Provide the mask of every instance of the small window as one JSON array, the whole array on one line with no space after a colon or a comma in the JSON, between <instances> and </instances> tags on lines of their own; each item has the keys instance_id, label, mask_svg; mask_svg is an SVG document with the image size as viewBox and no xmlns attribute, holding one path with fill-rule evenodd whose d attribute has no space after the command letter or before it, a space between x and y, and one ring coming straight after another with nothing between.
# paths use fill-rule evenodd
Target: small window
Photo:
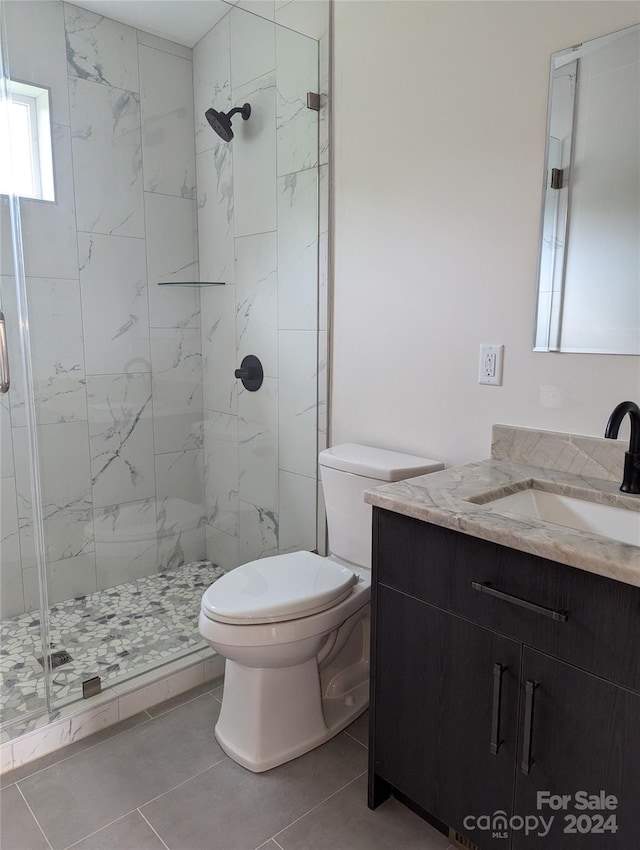
<instances>
[{"instance_id":1,"label":"small window","mask_svg":"<svg viewBox=\"0 0 640 850\"><path fill-rule=\"evenodd\" d=\"M9 113L4 115L0 135L0 193L7 194L11 188L18 196L55 201L53 171L49 93L48 89L11 80L8 84L10 100L0 104ZM9 135L5 130L8 123Z\"/></svg>"}]
</instances>

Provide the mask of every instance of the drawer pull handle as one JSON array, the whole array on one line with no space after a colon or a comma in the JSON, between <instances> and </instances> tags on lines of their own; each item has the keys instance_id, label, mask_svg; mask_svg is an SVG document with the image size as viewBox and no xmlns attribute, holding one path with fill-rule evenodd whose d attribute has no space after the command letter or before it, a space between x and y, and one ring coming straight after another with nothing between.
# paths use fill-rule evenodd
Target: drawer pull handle
<instances>
[{"instance_id":1,"label":"drawer pull handle","mask_svg":"<svg viewBox=\"0 0 640 850\"><path fill-rule=\"evenodd\" d=\"M507 667L495 662L493 670L493 701L492 716L490 750L493 755L498 754L501 743L499 736L500 730L501 696L502 680L502 676Z\"/></svg>"},{"instance_id":2,"label":"drawer pull handle","mask_svg":"<svg viewBox=\"0 0 640 850\"><path fill-rule=\"evenodd\" d=\"M533 724L534 695L539 683L532 680L527 680L526 685L526 697L524 727L524 739L521 770L524 775L529 775L533 762L531 755Z\"/></svg>"},{"instance_id":3,"label":"drawer pull handle","mask_svg":"<svg viewBox=\"0 0 640 850\"><path fill-rule=\"evenodd\" d=\"M505 593L492 587L490 583L482 583L473 581L472 584L473 589L490 595L502 600L524 608L547 617L558 622L566 622L568 619L568 614L566 610L558 611L541 606L516 596Z\"/></svg>"}]
</instances>

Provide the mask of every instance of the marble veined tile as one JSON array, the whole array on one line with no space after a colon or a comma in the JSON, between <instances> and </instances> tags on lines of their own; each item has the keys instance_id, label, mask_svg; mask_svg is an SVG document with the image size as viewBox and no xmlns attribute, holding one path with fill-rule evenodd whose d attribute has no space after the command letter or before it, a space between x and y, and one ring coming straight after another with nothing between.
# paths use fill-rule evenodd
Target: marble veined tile
<instances>
[{"instance_id":1,"label":"marble veined tile","mask_svg":"<svg viewBox=\"0 0 640 850\"><path fill-rule=\"evenodd\" d=\"M77 223L79 231L125 236L144 237L144 220L140 99L138 93L70 77L69 83Z\"/></svg>"},{"instance_id":2,"label":"marble veined tile","mask_svg":"<svg viewBox=\"0 0 640 850\"><path fill-rule=\"evenodd\" d=\"M236 239L236 284L237 336L238 364L248 354L257 355L261 361L265 376L278 377L278 333L277 246L275 233L254 235Z\"/></svg>"},{"instance_id":3,"label":"marble veined tile","mask_svg":"<svg viewBox=\"0 0 640 850\"><path fill-rule=\"evenodd\" d=\"M97 584L98 589L108 588L136 578L150 575L158 570L158 558L156 530L156 503L155 498L129 502L96 509L94 513Z\"/></svg>"},{"instance_id":4,"label":"marble veined tile","mask_svg":"<svg viewBox=\"0 0 640 850\"><path fill-rule=\"evenodd\" d=\"M231 81L234 92L239 87L274 70L275 66L275 27L273 23L239 9L233 9L229 15L231 30Z\"/></svg>"},{"instance_id":5,"label":"marble veined tile","mask_svg":"<svg viewBox=\"0 0 640 850\"><path fill-rule=\"evenodd\" d=\"M202 347L203 359L203 400L205 409L232 414L237 414L237 402L238 382L234 375L235 369L240 364L236 362L236 305L235 286L226 285L201 290Z\"/></svg>"},{"instance_id":6,"label":"marble veined tile","mask_svg":"<svg viewBox=\"0 0 640 850\"><path fill-rule=\"evenodd\" d=\"M236 237L272 231L277 228L276 197L276 102L275 73L273 71L239 88L233 87L233 101L239 104L249 102L252 108L251 117L246 121L236 119L234 125L233 156L234 204L234 229Z\"/></svg>"},{"instance_id":7,"label":"marble veined tile","mask_svg":"<svg viewBox=\"0 0 640 850\"><path fill-rule=\"evenodd\" d=\"M93 551L93 533L88 429L87 422L71 422L62 424L43 425L38 428L38 442L46 556L49 561L57 561ZM33 534L33 523L27 437L26 428L14 429L14 450L16 469L16 483L23 567L33 566L36 562Z\"/></svg>"},{"instance_id":8,"label":"marble veined tile","mask_svg":"<svg viewBox=\"0 0 640 850\"><path fill-rule=\"evenodd\" d=\"M319 40L328 34L329 24L329 0L289 0L289 2L281 3L279 8L276 1L275 22L281 25L280 29L285 27L309 37L315 40Z\"/></svg>"},{"instance_id":9,"label":"marble veined tile","mask_svg":"<svg viewBox=\"0 0 640 850\"><path fill-rule=\"evenodd\" d=\"M279 468L315 479L317 459L317 387L318 383L317 346L317 333L313 331L280 331L279 338L280 366L279 391Z\"/></svg>"},{"instance_id":10,"label":"marble veined tile","mask_svg":"<svg viewBox=\"0 0 640 850\"><path fill-rule=\"evenodd\" d=\"M205 411L204 432L204 476L205 510L207 526L232 535L237 534L238 490L238 424L237 417L228 414Z\"/></svg>"},{"instance_id":11,"label":"marble veined tile","mask_svg":"<svg viewBox=\"0 0 640 850\"><path fill-rule=\"evenodd\" d=\"M77 6L64 3L68 75L74 77L134 92L139 91L138 76L137 38L135 29Z\"/></svg>"},{"instance_id":12,"label":"marble veined tile","mask_svg":"<svg viewBox=\"0 0 640 850\"><path fill-rule=\"evenodd\" d=\"M200 153L222 143L206 121L204 114L208 108L212 107L217 110L227 112L231 107L230 32L230 15L226 16L212 28L194 47L193 55L196 151Z\"/></svg>"},{"instance_id":13,"label":"marble veined tile","mask_svg":"<svg viewBox=\"0 0 640 850\"><path fill-rule=\"evenodd\" d=\"M138 44L164 51L191 61L193 57L193 52L192 48L186 46L151 34L143 30L137 30L137 36Z\"/></svg>"},{"instance_id":14,"label":"marble veined tile","mask_svg":"<svg viewBox=\"0 0 640 850\"><path fill-rule=\"evenodd\" d=\"M77 277L78 264L76 238L76 217L70 131L68 126L53 124L52 129L52 139L56 203L24 198L20 201L21 225L26 275L36 277L56 277L68 279ZM8 202L5 195L0 198L1 238L3 249L0 253L0 268L3 274L14 275L12 250L10 250L11 236Z\"/></svg>"},{"instance_id":15,"label":"marble veined tile","mask_svg":"<svg viewBox=\"0 0 640 850\"><path fill-rule=\"evenodd\" d=\"M0 574L0 618L4 619L21 613L25 610L24 603L18 518L15 480L12 476L0 479L0 560L2 567Z\"/></svg>"},{"instance_id":16,"label":"marble veined tile","mask_svg":"<svg viewBox=\"0 0 640 850\"><path fill-rule=\"evenodd\" d=\"M49 606L66 600L92 593L97 589L96 578L96 557L94 551L73 557L47 563L46 569L47 579L47 597Z\"/></svg>"},{"instance_id":17,"label":"marble veined tile","mask_svg":"<svg viewBox=\"0 0 640 850\"><path fill-rule=\"evenodd\" d=\"M279 546L280 552L286 552L304 550L311 551L316 548L316 507L317 483L315 479L289 473L281 470L279 477Z\"/></svg>"},{"instance_id":18,"label":"marble veined tile","mask_svg":"<svg viewBox=\"0 0 640 850\"><path fill-rule=\"evenodd\" d=\"M75 280L27 278L27 299L30 335L31 359L37 423L43 425L87 419L84 357L79 282ZM20 353L16 294L13 286L7 286L4 302L7 322L12 380L11 397L11 418L14 427L26 426L26 420L24 405L24 383L22 361Z\"/></svg>"},{"instance_id":19,"label":"marble veined tile","mask_svg":"<svg viewBox=\"0 0 640 850\"><path fill-rule=\"evenodd\" d=\"M142 146L144 166L144 191L157 192L187 198L195 198L195 155L193 143L194 112L193 99L193 70L191 61L164 51L139 45L140 97L142 121Z\"/></svg>"},{"instance_id":20,"label":"marble veined tile","mask_svg":"<svg viewBox=\"0 0 640 850\"><path fill-rule=\"evenodd\" d=\"M325 33L320 37L319 44L319 91L321 95L321 104L318 129L319 135L319 164L328 166L329 158L330 128L329 123L329 102L328 93L330 89L330 42L328 24L328 11L327 13L327 28ZM330 5L326 2L327 11Z\"/></svg>"},{"instance_id":21,"label":"marble veined tile","mask_svg":"<svg viewBox=\"0 0 640 850\"><path fill-rule=\"evenodd\" d=\"M152 329L151 336L155 453L160 454L202 447L203 410L202 365L200 331L191 329L176 330L170 329Z\"/></svg>"},{"instance_id":22,"label":"marble veined tile","mask_svg":"<svg viewBox=\"0 0 640 850\"><path fill-rule=\"evenodd\" d=\"M277 182L278 194L278 317L280 329L313 330L317 328L318 320L318 178L316 168L278 178Z\"/></svg>"},{"instance_id":23,"label":"marble veined tile","mask_svg":"<svg viewBox=\"0 0 640 850\"><path fill-rule=\"evenodd\" d=\"M0 396L0 478L9 477L14 477L13 445L12 434L11 430L10 407L8 396Z\"/></svg>"},{"instance_id":24,"label":"marble veined tile","mask_svg":"<svg viewBox=\"0 0 640 850\"><path fill-rule=\"evenodd\" d=\"M277 172L279 176L316 166L318 162L318 127L319 113L307 107L307 92L318 92L318 42L283 27L277 27L276 37L277 123Z\"/></svg>"},{"instance_id":25,"label":"marble veined tile","mask_svg":"<svg viewBox=\"0 0 640 850\"><path fill-rule=\"evenodd\" d=\"M236 534L229 534L211 526L206 526L206 539L207 557L226 571L240 565L243 561L240 551L239 539Z\"/></svg>"},{"instance_id":26,"label":"marble veined tile","mask_svg":"<svg viewBox=\"0 0 640 850\"><path fill-rule=\"evenodd\" d=\"M328 360L328 331L318 331L317 360L317 381L318 401L317 422L318 440L317 451L319 452L327 447L327 442L328 410L327 404L328 394L328 372L327 368Z\"/></svg>"},{"instance_id":27,"label":"marble veined tile","mask_svg":"<svg viewBox=\"0 0 640 850\"><path fill-rule=\"evenodd\" d=\"M197 206L199 244L199 264L201 280L231 284L235 282L234 253L234 204L232 147L228 144L221 143L196 155L196 162L198 191Z\"/></svg>"},{"instance_id":28,"label":"marble veined tile","mask_svg":"<svg viewBox=\"0 0 640 850\"><path fill-rule=\"evenodd\" d=\"M79 233L78 238L80 261L80 277L87 374L114 374L150 371L149 325L147 291L145 241L138 239Z\"/></svg>"},{"instance_id":29,"label":"marble veined tile","mask_svg":"<svg viewBox=\"0 0 640 850\"><path fill-rule=\"evenodd\" d=\"M278 554L279 520L277 510L268 509L240 501L239 510L239 542L238 547L241 563Z\"/></svg>"},{"instance_id":30,"label":"marble veined tile","mask_svg":"<svg viewBox=\"0 0 640 850\"><path fill-rule=\"evenodd\" d=\"M202 448L188 451L157 455L155 459L156 465L158 533L158 553L160 569L171 569L193 560L203 559L205 550L204 459Z\"/></svg>"},{"instance_id":31,"label":"marble veined tile","mask_svg":"<svg viewBox=\"0 0 640 850\"><path fill-rule=\"evenodd\" d=\"M149 306L151 327L171 328L200 327L200 290L196 287L159 286L159 282L199 281L196 202L190 199L146 192L145 197L147 266L149 281Z\"/></svg>"},{"instance_id":32,"label":"marble veined tile","mask_svg":"<svg viewBox=\"0 0 640 850\"><path fill-rule=\"evenodd\" d=\"M154 497L155 493L151 377L149 373L130 373L118 375L90 376L87 383L93 503L97 507Z\"/></svg>"},{"instance_id":33,"label":"marble veined tile","mask_svg":"<svg viewBox=\"0 0 640 850\"><path fill-rule=\"evenodd\" d=\"M7 38L10 48L10 69L12 78L50 87L52 124L69 124L69 110L67 84L67 67L63 4L33 0L30 2L14 2L5 4Z\"/></svg>"},{"instance_id":34,"label":"marble veined tile","mask_svg":"<svg viewBox=\"0 0 640 850\"><path fill-rule=\"evenodd\" d=\"M250 392L241 387L238 393L239 484L239 496L241 500L271 511L277 511L278 503L278 380L266 377L259 392Z\"/></svg>"}]
</instances>

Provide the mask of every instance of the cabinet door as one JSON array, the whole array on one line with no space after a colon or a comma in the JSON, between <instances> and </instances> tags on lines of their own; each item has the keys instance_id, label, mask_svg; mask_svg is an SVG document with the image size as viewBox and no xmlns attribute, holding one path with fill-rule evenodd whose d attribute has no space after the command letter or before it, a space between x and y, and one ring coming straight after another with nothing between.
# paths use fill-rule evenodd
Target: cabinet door
<instances>
[{"instance_id":1,"label":"cabinet door","mask_svg":"<svg viewBox=\"0 0 640 850\"><path fill-rule=\"evenodd\" d=\"M373 728L371 762L374 773L445 824L454 827L479 845L474 833L465 828L465 818L512 810L516 746L518 688L521 645L381 584L377 586L372 719ZM508 846L508 841L488 839L480 845L484 848Z\"/></svg>"},{"instance_id":2,"label":"cabinet door","mask_svg":"<svg viewBox=\"0 0 640 850\"><path fill-rule=\"evenodd\" d=\"M521 712L521 749L518 758L515 812L522 816L555 816L547 837L525 836L522 830L513 830L513 850L529 850L533 847L574 850L584 848L591 850L637 850L640 845L640 696L569 665L527 648L523 656ZM577 792L617 797L617 808L581 808ZM539 800L538 794L564 796L563 808L554 809ZM617 832L606 827L609 815L615 815Z\"/></svg>"}]
</instances>

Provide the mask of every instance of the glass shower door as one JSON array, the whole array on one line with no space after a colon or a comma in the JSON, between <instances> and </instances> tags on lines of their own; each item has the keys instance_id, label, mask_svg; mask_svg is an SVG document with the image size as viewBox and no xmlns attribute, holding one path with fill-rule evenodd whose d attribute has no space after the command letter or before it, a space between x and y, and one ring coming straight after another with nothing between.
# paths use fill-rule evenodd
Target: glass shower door
<instances>
[{"instance_id":1,"label":"glass shower door","mask_svg":"<svg viewBox=\"0 0 640 850\"><path fill-rule=\"evenodd\" d=\"M12 163L23 156L22 139L12 139L12 126L17 122L9 84L4 7L0 1L0 134L3 164L0 204L0 308L2 319L0 330L0 491L0 712L4 734L12 736L27 730L34 721L50 710L50 667L48 651L48 618L41 504L39 498L39 470L33 405L23 402L34 397L29 355L29 330L20 224L20 205L15 191L17 175ZM29 546L23 532L27 513L31 527ZM20 421L20 426L14 429L13 423Z\"/></svg>"},{"instance_id":2,"label":"glass shower door","mask_svg":"<svg viewBox=\"0 0 640 850\"><path fill-rule=\"evenodd\" d=\"M307 92L318 90L318 42L240 9L233 9L191 50L73 5L51 0L34 17L29 0L14 0L5 7L14 101L28 106L37 135L39 185L3 201L0 282L8 330L12 388L0 402L3 461L3 583L15 579L22 590L3 620L3 629L44 630L40 647L11 655L10 688L18 670L29 671L29 686L51 710L83 698L83 684L99 678L103 689L203 648L197 628L200 596L223 571L264 555L316 547L318 359L318 113L307 108ZM235 117L233 142L220 141L203 119L206 108L228 109L249 100L253 106L250 120ZM258 392L247 392L233 374L247 353L261 357L265 382ZM14 214L17 268L5 246L11 232L10 211ZM38 657L51 664L50 680L44 677Z\"/></svg>"}]
</instances>

